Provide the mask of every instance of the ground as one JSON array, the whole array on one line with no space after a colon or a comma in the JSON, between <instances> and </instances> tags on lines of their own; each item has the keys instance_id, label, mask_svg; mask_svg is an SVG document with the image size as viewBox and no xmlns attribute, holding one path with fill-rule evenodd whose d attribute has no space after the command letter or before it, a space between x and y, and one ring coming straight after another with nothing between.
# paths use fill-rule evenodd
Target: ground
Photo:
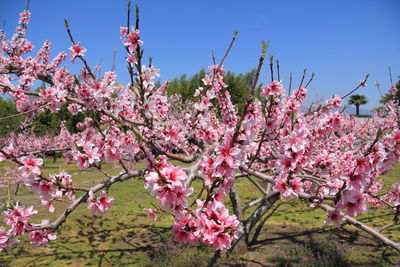
<instances>
[{"instance_id":1,"label":"ground","mask_svg":"<svg viewBox=\"0 0 400 267\"><path fill-rule=\"evenodd\" d=\"M168 215L162 215L159 221L152 221L142 209L157 206L157 200L151 196L143 186L143 181L135 180L116 184L108 191L115 200L109 212L102 216L92 215L83 204L68 219L58 233L58 239L49 243L46 247L35 247L23 240L9 253L0 253L0 266L127 266L206 266L212 257L214 252L206 246L189 247L176 245L172 242L170 229L172 218ZM325 213L317 208L310 208L307 203L299 200L278 201L273 210L265 216L265 224L257 229L259 235L251 236L252 244L248 253L241 255L226 255L224 252L218 264L222 266L393 266L400 265L400 255L392 249L384 246L367 234L345 224L339 229L332 226L324 226ZM66 165L59 159L56 164L49 159L43 169L45 173L53 173L63 169L73 174L74 182L78 185L87 187L105 178L95 170L81 170L75 165ZM369 207L369 212L359 218L375 228L391 221L392 217L389 210ZM37 196L25 189L21 189L15 198L25 205L35 204L40 213L34 218L39 223L48 213L39 205ZM249 182L243 178L238 185L238 190L245 203L257 198L259 191ZM387 189L399 179L400 164L383 178ZM396 226L383 232L389 237L400 242L400 227ZM115 175L120 170L108 164L104 169ZM56 216L67 203L58 203L56 212L51 218ZM6 189L1 190L2 202L6 200Z\"/></svg>"}]
</instances>

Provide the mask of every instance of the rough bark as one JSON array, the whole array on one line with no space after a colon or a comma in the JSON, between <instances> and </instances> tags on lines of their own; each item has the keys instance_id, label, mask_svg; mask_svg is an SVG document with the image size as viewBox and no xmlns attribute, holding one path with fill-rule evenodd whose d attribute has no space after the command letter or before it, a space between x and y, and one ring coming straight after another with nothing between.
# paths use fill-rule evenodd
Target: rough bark
<instances>
[{"instance_id":1,"label":"rough bark","mask_svg":"<svg viewBox=\"0 0 400 267\"><path fill-rule=\"evenodd\" d=\"M249 234L254 227L260 220L265 214L267 211L271 209L276 201L279 200L279 192L273 192L272 194L265 196L254 212L250 216L247 220L242 220L239 228L239 232L238 239L235 240L232 245L231 252L236 253L242 253L248 251L249 242L248 238Z\"/></svg>"},{"instance_id":2,"label":"rough bark","mask_svg":"<svg viewBox=\"0 0 400 267\"><path fill-rule=\"evenodd\" d=\"M232 205L233 210L235 214L240 222L241 226L239 231L244 234L232 245L232 247L231 252L235 254L240 254L244 253L248 251L247 237L246 233L243 232L243 212L242 207L240 202L240 198L236 189L236 184L234 184L231 189L230 193L229 194Z\"/></svg>"}]
</instances>

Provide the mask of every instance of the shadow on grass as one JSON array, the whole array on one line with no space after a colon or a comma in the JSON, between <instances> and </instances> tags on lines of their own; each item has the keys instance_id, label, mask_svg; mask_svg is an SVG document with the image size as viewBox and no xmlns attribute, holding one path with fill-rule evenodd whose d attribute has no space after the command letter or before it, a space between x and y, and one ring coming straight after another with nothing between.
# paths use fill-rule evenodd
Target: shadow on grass
<instances>
[{"instance_id":1,"label":"shadow on grass","mask_svg":"<svg viewBox=\"0 0 400 267\"><path fill-rule=\"evenodd\" d=\"M202 245L194 247L178 246L171 241L171 232L169 227L159 227L148 225L139 225L137 221L128 222L119 222L98 216L83 216L77 220L78 225L72 226L65 226L61 229L60 238L56 241L50 242L46 248L32 249L31 245L20 246L11 251L12 257L0 257L0 266L16 265L19 261L23 262L18 266L64 266L68 265L79 266L87 265L98 266L206 266L213 255L213 249ZM396 263L391 261L394 252L360 233L347 230L346 228L339 229L325 227L302 231L295 227L268 226L267 224L260 235L260 239L252 242L249 253L244 255L233 255L221 258L216 266L361 266L392 266ZM373 256L366 258L348 257L353 249L373 254Z\"/></svg>"},{"instance_id":2,"label":"shadow on grass","mask_svg":"<svg viewBox=\"0 0 400 267\"><path fill-rule=\"evenodd\" d=\"M387 246L383 246L378 241L357 231L350 231L345 228L340 229L323 227L299 232L288 229L273 229L263 234L270 236L260 240L253 240L250 250L255 251L260 248L268 249L268 247L278 246L279 250L269 258L269 262L273 263L274 266L367 266L393 266L394 262L392 261L391 257L399 255ZM350 251L358 251L367 255L374 254L376 257L351 257ZM264 264L259 263L261 267Z\"/></svg>"},{"instance_id":3,"label":"shadow on grass","mask_svg":"<svg viewBox=\"0 0 400 267\"><path fill-rule=\"evenodd\" d=\"M0 258L0 266L8 266L16 258L24 262L24 266L43 266L60 261L61 262L57 264L61 266L65 263L78 261L83 265L88 263L100 266L114 264L140 264L143 259L137 256L138 252L147 252L160 246L162 240L167 238L169 228L158 227L154 226L134 226L119 222L112 222L99 216L82 216L82 219L77 219L78 225L77 229L69 227L63 227L60 231L60 235L64 235L56 241L51 242L44 249L32 249L32 245L20 246L11 251L13 257L5 258Z\"/></svg>"}]
</instances>

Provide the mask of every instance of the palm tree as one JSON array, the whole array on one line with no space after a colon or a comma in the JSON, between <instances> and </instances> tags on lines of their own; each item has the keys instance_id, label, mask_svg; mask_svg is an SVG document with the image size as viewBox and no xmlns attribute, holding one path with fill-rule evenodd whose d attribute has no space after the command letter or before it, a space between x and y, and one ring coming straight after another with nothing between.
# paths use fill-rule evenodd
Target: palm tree
<instances>
[{"instance_id":1,"label":"palm tree","mask_svg":"<svg viewBox=\"0 0 400 267\"><path fill-rule=\"evenodd\" d=\"M356 115L359 116L359 109L360 105L363 105L367 103L368 101L367 97L363 95L351 95L350 100L349 98L348 104L357 106L356 107Z\"/></svg>"}]
</instances>

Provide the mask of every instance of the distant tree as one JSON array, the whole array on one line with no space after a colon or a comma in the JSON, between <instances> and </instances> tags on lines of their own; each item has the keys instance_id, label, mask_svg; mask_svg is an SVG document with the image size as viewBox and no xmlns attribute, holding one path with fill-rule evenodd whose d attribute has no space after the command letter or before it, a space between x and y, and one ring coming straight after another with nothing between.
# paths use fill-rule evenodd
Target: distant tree
<instances>
[{"instance_id":1,"label":"distant tree","mask_svg":"<svg viewBox=\"0 0 400 267\"><path fill-rule=\"evenodd\" d=\"M380 103L385 104L391 100L395 97L396 99L400 99L400 90L397 90L397 92L396 96L394 96L389 92L387 93L381 98ZM396 88L399 89L400 89L400 79L396 84Z\"/></svg>"},{"instance_id":2,"label":"distant tree","mask_svg":"<svg viewBox=\"0 0 400 267\"><path fill-rule=\"evenodd\" d=\"M232 102L237 106L240 112L241 112L246 102L249 95L251 84L254 79L256 73L255 69L251 71L243 74L243 73L236 75L232 72L228 71L223 81L228 85L228 90L230 93L232 98ZM260 91L262 84L259 84L256 89L257 96Z\"/></svg>"},{"instance_id":3,"label":"distant tree","mask_svg":"<svg viewBox=\"0 0 400 267\"><path fill-rule=\"evenodd\" d=\"M240 112L243 108L245 103L248 96L249 87L254 79L255 74L257 70L253 70L246 73L236 74L232 72L228 71L224 78L224 82L228 85L227 89L231 95L232 100L233 104L237 105ZM171 82L167 90L169 95L177 94L181 95L183 100L196 100L193 96L197 88L204 86L202 80L207 72L203 69L198 72L189 78L188 78L186 74L182 74L179 78L174 78ZM257 86L256 92L258 93L262 85L261 84Z\"/></svg>"},{"instance_id":4,"label":"distant tree","mask_svg":"<svg viewBox=\"0 0 400 267\"><path fill-rule=\"evenodd\" d=\"M15 132L19 130L19 125L22 121L21 117L11 117L13 118L1 119L0 120L0 135L3 136L11 132ZM6 100L0 97L0 118L4 118L8 117L17 113L16 107L14 101L10 100Z\"/></svg>"},{"instance_id":5,"label":"distant tree","mask_svg":"<svg viewBox=\"0 0 400 267\"><path fill-rule=\"evenodd\" d=\"M348 103L348 104L353 105L355 105L356 109L356 114L357 116L360 115L359 109L360 105L363 105L367 103L368 101L367 97L363 95L351 95L349 100Z\"/></svg>"},{"instance_id":6,"label":"distant tree","mask_svg":"<svg viewBox=\"0 0 400 267\"><path fill-rule=\"evenodd\" d=\"M80 113L76 115L72 115L67 109L67 104L63 104L58 112L54 113L48 110L45 111L37 115L33 121L32 124L33 129L36 135L41 136L48 134L58 134L60 129L61 122L64 122L66 126L71 133L75 133L79 131L75 125L79 122L83 122L84 118L89 114Z\"/></svg>"},{"instance_id":7,"label":"distant tree","mask_svg":"<svg viewBox=\"0 0 400 267\"><path fill-rule=\"evenodd\" d=\"M181 95L183 100L194 100L193 96L197 88L198 88L204 85L203 84L202 80L206 74L204 69L201 69L201 70L192 76L193 77L188 78L186 74L182 74L179 78L175 78L173 79L168 87L168 94L171 95L175 94L179 94Z\"/></svg>"}]
</instances>

